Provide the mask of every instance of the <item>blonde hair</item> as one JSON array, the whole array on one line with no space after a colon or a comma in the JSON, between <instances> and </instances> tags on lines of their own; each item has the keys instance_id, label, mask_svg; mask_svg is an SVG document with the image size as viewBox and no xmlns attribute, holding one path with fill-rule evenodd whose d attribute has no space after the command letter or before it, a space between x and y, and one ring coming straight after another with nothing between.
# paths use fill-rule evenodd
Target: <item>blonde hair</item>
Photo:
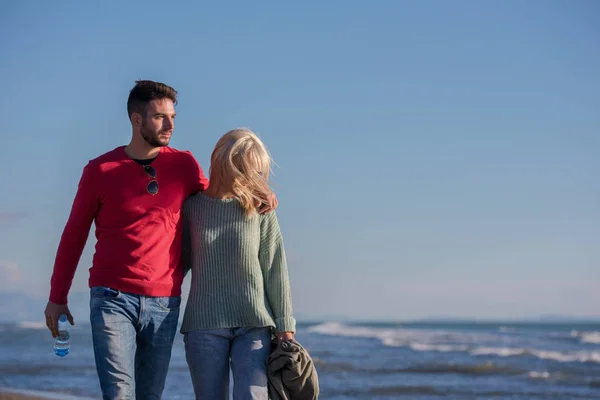
<instances>
[{"instance_id":1,"label":"blonde hair","mask_svg":"<svg viewBox=\"0 0 600 400\"><path fill-rule=\"evenodd\" d=\"M210 186L230 188L244 210L246 215L251 216L256 214L257 203L267 203L271 192L268 182L271 165L271 158L265 146L255 133L246 128L236 128L225 133L218 141L211 156L210 175Z\"/></svg>"}]
</instances>

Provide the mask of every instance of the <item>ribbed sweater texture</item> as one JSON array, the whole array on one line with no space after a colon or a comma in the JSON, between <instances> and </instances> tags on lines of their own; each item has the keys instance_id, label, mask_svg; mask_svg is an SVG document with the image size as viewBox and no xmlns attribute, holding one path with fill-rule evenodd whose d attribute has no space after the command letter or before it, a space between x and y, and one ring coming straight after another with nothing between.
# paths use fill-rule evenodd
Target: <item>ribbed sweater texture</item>
<instances>
[{"instance_id":1,"label":"ribbed sweater texture","mask_svg":"<svg viewBox=\"0 0 600 400\"><path fill-rule=\"evenodd\" d=\"M201 192L187 199L183 208L183 261L185 273L191 270L191 285L181 329L182 333L204 329L247 327L272 327L276 332L295 331L295 320L293 316L289 278L282 236L275 211L262 215L247 216L236 198L221 199L210 197Z\"/></svg>"}]
</instances>

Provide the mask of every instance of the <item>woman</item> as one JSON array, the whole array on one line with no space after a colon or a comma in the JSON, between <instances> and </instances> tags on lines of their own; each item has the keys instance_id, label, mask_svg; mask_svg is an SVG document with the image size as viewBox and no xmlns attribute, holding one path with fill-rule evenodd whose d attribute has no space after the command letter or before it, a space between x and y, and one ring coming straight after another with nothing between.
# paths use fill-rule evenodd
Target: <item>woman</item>
<instances>
[{"instance_id":1,"label":"woman","mask_svg":"<svg viewBox=\"0 0 600 400\"><path fill-rule=\"evenodd\" d=\"M236 400L251 399L268 399L266 366L271 347L271 335L275 333L279 341L294 339L295 320L292 314L291 292L282 237L275 212L259 215L256 205L268 203L271 193L268 183L270 167L270 158L267 150L259 138L249 129L235 129L226 133L217 143L211 157L209 188L188 199L184 207L184 261L186 270L192 270L192 283L181 330L184 335L185 351L197 400L228 400L230 359L234 383L233 393Z\"/></svg>"}]
</instances>

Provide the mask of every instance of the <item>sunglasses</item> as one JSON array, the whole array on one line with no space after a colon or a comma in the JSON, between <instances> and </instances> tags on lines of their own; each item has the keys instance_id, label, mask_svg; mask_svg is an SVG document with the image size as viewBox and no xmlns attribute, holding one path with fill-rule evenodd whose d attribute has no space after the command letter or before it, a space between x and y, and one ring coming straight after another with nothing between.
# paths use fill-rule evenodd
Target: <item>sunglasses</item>
<instances>
[{"instance_id":1,"label":"sunglasses","mask_svg":"<svg viewBox=\"0 0 600 400\"><path fill-rule=\"evenodd\" d=\"M146 188L148 193L152 195L156 195L158 193L159 189L158 183L156 179L156 170L150 165L144 165L144 169L145 171L151 179Z\"/></svg>"}]
</instances>

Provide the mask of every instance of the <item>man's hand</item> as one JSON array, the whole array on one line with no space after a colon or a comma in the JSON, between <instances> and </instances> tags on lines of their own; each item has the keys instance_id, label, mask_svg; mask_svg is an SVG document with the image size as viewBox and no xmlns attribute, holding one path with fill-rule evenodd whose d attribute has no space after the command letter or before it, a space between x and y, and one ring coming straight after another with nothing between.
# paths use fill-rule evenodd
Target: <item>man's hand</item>
<instances>
[{"instance_id":1,"label":"man's hand","mask_svg":"<svg viewBox=\"0 0 600 400\"><path fill-rule=\"evenodd\" d=\"M264 204L260 207L259 212L261 214L265 214L274 211L278 206L278 200L276 196L273 192L270 192L269 198L268 200L268 204Z\"/></svg>"},{"instance_id":2,"label":"man's hand","mask_svg":"<svg viewBox=\"0 0 600 400\"><path fill-rule=\"evenodd\" d=\"M48 301L46 308L44 312L46 321L46 325L51 332L53 337L55 338L59 336L58 327L58 321L61 314L66 314L69 322L72 325L74 325L74 321L67 304L58 304Z\"/></svg>"},{"instance_id":3,"label":"man's hand","mask_svg":"<svg viewBox=\"0 0 600 400\"><path fill-rule=\"evenodd\" d=\"M278 340L278 344L280 344L284 341L289 340L295 340L295 337L293 332L277 332L276 337L277 335Z\"/></svg>"}]
</instances>

